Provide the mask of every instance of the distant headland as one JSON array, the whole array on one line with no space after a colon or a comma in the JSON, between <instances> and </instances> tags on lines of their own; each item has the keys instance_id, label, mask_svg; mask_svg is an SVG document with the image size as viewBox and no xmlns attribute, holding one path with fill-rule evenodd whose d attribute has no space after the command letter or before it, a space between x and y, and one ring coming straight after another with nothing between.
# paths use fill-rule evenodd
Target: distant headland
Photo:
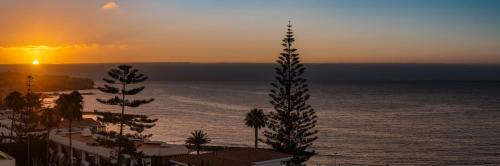
<instances>
[{"instance_id":1,"label":"distant headland","mask_svg":"<svg viewBox=\"0 0 500 166\"><path fill-rule=\"evenodd\" d=\"M495 65L479 64L408 64L386 63L305 63L307 70L305 77L311 81L326 81L349 80L375 81L420 80L431 81L454 80L479 81L492 80L496 81L500 80L500 64ZM148 75L150 81L266 81L273 80L273 69L277 65L270 63L133 63L132 65L141 69L144 73ZM84 78L91 78L97 81L101 80L107 74L102 72L108 70L118 64L103 63L101 64L45 64L34 67L31 64L27 65L0 65L0 72L5 71L11 71L25 73L34 73L50 75L65 75Z\"/></svg>"},{"instance_id":2,"label":"distant headland","mask_svg":"<svg viewBox=\"0 0 500 166\"><path fill-rule=\"evenodd\" d=\"M38 92L64 91L75 90L79 90L90 89L94 88L94 82L92 79L71 77L62 75L33 75L33 91ZM26 92L27 78L30 74L15 72L0 72L0 96L6 96L4 95L13 91Z\"/></svg>"}]
</instances>

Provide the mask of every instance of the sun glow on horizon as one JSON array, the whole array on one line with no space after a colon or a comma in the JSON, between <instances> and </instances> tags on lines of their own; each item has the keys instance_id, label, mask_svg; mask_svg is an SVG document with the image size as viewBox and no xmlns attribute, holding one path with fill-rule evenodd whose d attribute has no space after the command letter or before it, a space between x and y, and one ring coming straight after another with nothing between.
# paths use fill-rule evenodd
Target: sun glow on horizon
<instances>
[{"instance_id":1,"label":"sun glow on horizon","mask_svg":"<svg viewBox=\"0 0 500 166\"><path fill-rule=\"evenodd\" d=\"M313 3L306 1L296 1L290 2L283 0L258 2L209 0L197 3L186 1L156 1L152 2L111 0L99 1L38 1L0 0L0 18L2 26L0 33L0 64L33 64L34 59L39 58L42 65L53 64L137 62L181 62L204 63L273 63L281 51L281 39L285 36L288 20L292 20L293 30L297 37L296 47L301 53L303 62L312 63L417 63L500 64L499 48L500 36L498 29L500 22L500 1L458 2L454 0L444 0L434 3L422 3L418 0L371 2L362 3L347 1L318 0ZM275 12L282 8L289 8L291 12Z\"/></svg>"},{"instance_id":2,"label":"sun glow on horizon","mask_svg":"<svg viewBox=\"0 0 500 166\"><path fill-rule=\"evenodd\" d=\"M39 65L40 64L39 60L35 59L36 60L33 60L32 64L35 65Z\"/></svg>"}]
</instances>

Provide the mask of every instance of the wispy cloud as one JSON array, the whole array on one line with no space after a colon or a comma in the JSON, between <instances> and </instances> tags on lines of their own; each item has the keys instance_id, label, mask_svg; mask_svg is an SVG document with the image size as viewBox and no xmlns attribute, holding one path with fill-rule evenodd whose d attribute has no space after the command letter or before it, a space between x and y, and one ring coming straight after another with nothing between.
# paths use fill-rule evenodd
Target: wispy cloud
<instances>
[{"instance_id":1,"label":"wispy cloud","mask_svg":"<svg viewBox=\"0 0 500 166\"><path fill-rule=\"evenodd\" d=\"M120 49L124 49L128 47L129 46L124 44L118 45L101 45L96 43L93 43L89 44L82 44L62 45L58 46L40 45L33 45L13 46L0 46L0 49L9 50L51 50L70 49L90 49L107 48Z\"/></svg>"},{"instance_id":2,"label":"wispy cloud","mask_svg":"<svg viewBox=\"0 0 500 166\"><path fill-rule=\"evenodd\" d=\"M105 4L101 7L101 10L114 10L119 8L119 5L115 2L109 2Z\"/></svg>"}]
</instances>

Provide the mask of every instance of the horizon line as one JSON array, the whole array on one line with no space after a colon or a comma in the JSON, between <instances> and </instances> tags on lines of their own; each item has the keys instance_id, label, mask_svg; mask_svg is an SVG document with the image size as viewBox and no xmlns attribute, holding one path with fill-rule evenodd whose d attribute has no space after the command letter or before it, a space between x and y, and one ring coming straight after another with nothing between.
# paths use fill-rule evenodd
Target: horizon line
<instances>
[{"instance_id":1,"label":"horizon line","mask_svg":"<svg viewBox=\"0 0 500 166\"><path fill-rule=\"evenodd\" d=\"M148 61L143 62L137 61L139 62L94 62L72 63L43 63L37 64L38 66L49 65L86 65L109 64L276 64L273 62L146 62ZM453 63L435 62L431 62L425 63L427 62L303 62L303 64L377 64L398 65L396 64L403 65L494 65L492 66L500 65L500 63ZM35 64L29 63L0 63L0 65L33 65Z\"/></svg>"}]
</instances>

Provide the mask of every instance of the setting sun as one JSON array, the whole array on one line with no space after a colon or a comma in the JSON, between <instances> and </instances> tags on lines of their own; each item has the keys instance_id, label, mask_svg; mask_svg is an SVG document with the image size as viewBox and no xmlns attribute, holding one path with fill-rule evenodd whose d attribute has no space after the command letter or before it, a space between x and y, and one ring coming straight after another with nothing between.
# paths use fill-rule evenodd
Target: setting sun
<instances>
[{"instance_id":1,"label":"setting sun","mask_svg":"<svg viewBox=\"0 0 500 166\"><path fill-rule=\"evenodd\" d=\"M38 65L40 62L36 59L34 60L33 60L32 64L34 65Z\"/></svg>"}]
</instances>

